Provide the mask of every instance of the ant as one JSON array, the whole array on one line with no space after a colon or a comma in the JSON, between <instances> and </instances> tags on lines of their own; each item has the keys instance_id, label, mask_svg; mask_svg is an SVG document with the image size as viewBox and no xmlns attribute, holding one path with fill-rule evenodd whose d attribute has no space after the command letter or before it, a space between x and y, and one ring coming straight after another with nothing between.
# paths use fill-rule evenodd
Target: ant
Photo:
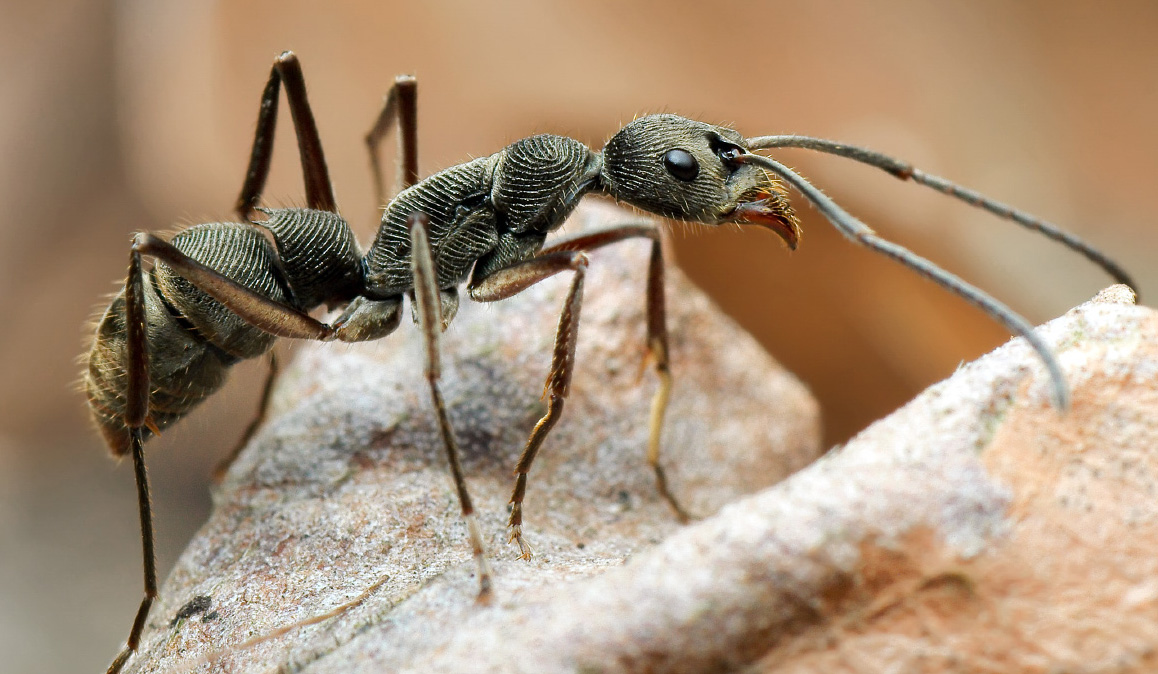
<instances>
[{"instance_id":1,"label":"ant","mask_svg":"<svg viewBox=\"0 0 1158 674\"><path fill-rule=\"evenodd\" d=\"M143 548L145 592L126 644L107 671L116 674L136 650L157 589L150 497L143 450L145 440L180 419L220 386L233 363L270 352L276 337L351 342L381 339L398 328L407 294L425 342L425 373L479 574L481 599L490 596L492 578L462 472L456 440L439 387L439 336L455 316L462 283L473 301L498 302L558 273L571 272L572 279L560 318L546 387L547 411L532 430L517 465L509 521L510 538L525 559L532 555L522 536L523 503L531 462L562 412L572 375L588 252L630 238L652 240L646 293L647 343L660 382L652 402L647 460L655 473L658 489L682 521L688 517L670 492L659 459L659 438L671 386L664 302L664 268L658 227L650 223L627 224L545 246L546 236L559 227L584 195L597 192L662 217L715 225L731 222L767 226L794 250L801 232L784 183L803 194L845 236L906 266L970 302L1031 344L1049 371L1053 404L1062 411L1068 407L1068 388L1054 354L1026 320L989 295L900 246L883 239L793 171L756 151L791 146L840 155L915 181L1041 233L1085 255L1121 283L1134 286L1128 275L1109 258L1053 225L882 154L854 146L803 136L745 137L733 130L669 114L642 116L618 130L600 151L563 136L540 135L518 140L502 150L417 180L416 80L398 77L366 139L379 202L386 204L376 238L364 254L338 210L298 58L287 51L276 58L262 96L255 137L246 175L235 209L239 221L190 226L166 241L150 233L138 233L132 242L127 280L100 319L84 378L92 414L114 457L131 454L135 470ZM269 209L257 207L270 167L280 91L284 87L296 132L306 192L307 208ZM396 123L399 129L403 191L386 202L378 146ZM322 305L343 310L331 323L320 322L307 313ZM272 362L260 413L246 436L262 418L277 364ZM155 259L151 271L141 267L144 255Z\"/></svg>"}]
</instances>

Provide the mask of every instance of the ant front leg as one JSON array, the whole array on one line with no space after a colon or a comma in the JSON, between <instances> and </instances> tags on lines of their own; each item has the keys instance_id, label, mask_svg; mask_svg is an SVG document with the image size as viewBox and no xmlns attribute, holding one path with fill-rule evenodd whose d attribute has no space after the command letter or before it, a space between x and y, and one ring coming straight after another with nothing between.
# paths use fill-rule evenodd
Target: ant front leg
<instances>
[{"instance_id":1,"label":"ant front leg","mask_svg":"<svg viewBox=\"0 0 1158 674\"><path fill-rule=\"evenodd\" d=\"M532 430L516 468L516 483L511 497L510 538L519 548L521 557L528 560L532 553L522 536L523 505L529 470L544 440L559 418L568 394L574 366L583 285L588 264L587 251L631 238L647 237L653 241L647 289L648 346L654 358L661 385L653 399L648 456L648 461L655 471L659 492L685 522L687 514L670 492L664 472L659 462L659 441L671 387L664 299L662 254L658 230L650 224L642 225L627 225L562 242L544 250L534 258L497 271L484 278L473 280L470 289L471 297L477 301L490 302L508 298L545 279L564 271L574 271L575 275L564 305L556 335L551 368L543 393L548 399L548 410Z\"/></svg>"},{"instance_id":2,"label":"ant front leg","mask_svg":"<svg viewBox=\"0 0 1158 674\"><path fill-rule=\"evenodd\" d=\"M531 559L532 551L522 538L522 508L529 469L542 443L559 418L569 389L574 363L583 285L589 258L582 252L562 250L540 255L530 260L499 270L482 280L472 282L470 290L471 298L481 302L496 301L510 297L543 280L564 271L574 271L575 275L565 302L557 331L551 367L543 393L548 399L548 410L535 426L520 457L516 470L516 484L510 500L511 512L508 524L510 531L510 541L516 543L523 559Z\"/></svg>"},{"instance_id":3,"label":"ant front leg","mask_svg":"<svg viewBox=\"0 0 1158 674\"><path fill-rule=\"evenodd\" d=\"M634 238L646 238L652 241L646 293L647 328L647 348L654 361L656 374L659 378L659 386L653 398L650 416L647 461L655 473L657 489L683 524L692 519L670 490L664 469L660 461L660 452L663 423L670 397L672 378L670 367L665 295L664 268L660 231L653 223L645 222L638 224L626 224L563 241L544 249L540 255L566 250L577 251L592 251L601 247Z\"/></svg>"},{"instance_id":4,"label":"ant front leg","mask_svg":"<svg viewBox=\"0 0 1158 674\"><path fill-rule=\"evenodd\" d=\"M492 577L474 511L461 466L460 453L438 383L441 374L440 337L444 326L440 296L427 231L429 219L425 214L415 213L408 218L411 240L411 260L414 279L414 306L425 343L425 375L429 385L441 435L460 502L462 516L466 522L473 555L478 566L480 586L479 601L488 601L492 590Z\"/></svg>"}]
</instances>

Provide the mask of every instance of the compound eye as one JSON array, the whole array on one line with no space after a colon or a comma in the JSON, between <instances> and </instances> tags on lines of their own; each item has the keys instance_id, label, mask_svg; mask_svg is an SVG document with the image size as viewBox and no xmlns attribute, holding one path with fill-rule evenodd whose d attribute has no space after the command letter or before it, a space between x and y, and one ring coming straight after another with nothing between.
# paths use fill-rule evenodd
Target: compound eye
<instances>
[{"instance_id":1,"label":"compound eye","mask_svg":"<svg viewBox=\"0 0 1158 674\"><path fill-rule=\"evenodd\" d=\"M686 182L691 182L698 176L699 168L698 162L693 155L685 150L679 149L672 149L665 153L663 157L663 162L666 169L670 174L679 180Z\"/></svg>"}]
</instances>

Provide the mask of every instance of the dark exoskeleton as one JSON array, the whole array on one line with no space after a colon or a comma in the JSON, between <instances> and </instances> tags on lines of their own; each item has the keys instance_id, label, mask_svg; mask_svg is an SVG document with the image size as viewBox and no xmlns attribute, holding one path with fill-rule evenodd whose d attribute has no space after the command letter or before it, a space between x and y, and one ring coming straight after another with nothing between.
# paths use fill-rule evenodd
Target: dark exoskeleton
<instances>
[{"instance_id":1,"label":"dark exoskeleton","mask_svg":"<svg viewBox=\"0 0 1158 674\"><path fill-rule=\"evenodd\" d=\"M786 167L751 151L776 147L802 147L846 156L934 188L1039 231L1083 253L1125 284L1131 281L1111 260L1056 227L872 151L799 135L746 138L736 131L671 115L645 116L620 129L599 152L571 138L544 134L520 140L495 154L458 165L417 182L414 79L399 78L367 140L380 197L383 193L376 148L394 122L400 127L404 190L387 204L376 238L365 255L337 209L298 61L289 51L276 60L263 96L253 151L237 209L242 222L200 224L181 231L168 242L148 233L138 234L132 245L128 278L99 323L88 363L86 386L93 415L114 455L131 454L135 465L144 549L145 594L126 646L108 670L116 673L135 649L157 590L149 499L142 444L145 439L181 418L220 386L233 363L269 352L277 337L355 342L382 338L399 327L405 296L410 296L427 345L426 374L480 575L481 595L489 593L490 574L462 473L452 427L439 391L438 340L458 306L458 287L466 283L470 298L484 303L504 299L564 270L574 273L560 319L547 386L548 410L531 433L517 467L509 526L523 557L531 555L521 536L522 506L528 471L539 447L561 413L571 379L588 251L640 236L653 241L646 292L648 345L661 381L653 402L648 455L660 492L682 519L687 517L669 491L659 461L659 438L670 385L659 231L650 222L636 222L545 246L546 235L558 228L584 195L599 192L660 216L709 224L752 223L770 228L795 249L800 229L781 180L802 192L847 237L895 259L967 299L1028 340L1049 368L1056 405L1066 408L1068 390L1053 354L1025 320L981 291L901 247L884 240ZM269 169L279 94L284 85L295 126L309 205L303 209L256 208ZM328 325L307 314L321 305L344 310ZM145 254L157 262L146 272L140 261Z\"/></svg>"}]
</instances>

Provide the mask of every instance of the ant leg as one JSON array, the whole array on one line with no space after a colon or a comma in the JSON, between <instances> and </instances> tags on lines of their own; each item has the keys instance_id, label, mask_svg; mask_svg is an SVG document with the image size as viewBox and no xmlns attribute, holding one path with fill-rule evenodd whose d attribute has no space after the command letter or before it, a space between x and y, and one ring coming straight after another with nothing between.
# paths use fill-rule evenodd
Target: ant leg
<instances>
[{"instance_id":1,"label":"ant leg","mask_svg":"<svg viewBox=\"0 0 1158 674\"><path fill-rule=\"evenodd\" d=\"M143 452L142 428L152 423L148 415L149 391L149 361L146 322L143 293L144 289L140 255L135 246L131 249L129 269L125 287L126 335L126 365L127 391L124 422L130 431L130 442L138 500L143 558L144 594L125 645L107 670L107 674L117 674L139 646L139 640L151 607L158 595L155 561L153 524L147 472Z\"/></svg>"},{"instance_id":2,"label":"ant leg","mask_svg":"<svg viewBox=\"0 0 1158 674\"><path fill-rule=\"evenodd\" d=\"M331 327L298 310L270 299L197 262L170 244L152 234L143 233L138 235L133 247L135 254L148 254L164 262L179 274L255 327L277 336L299 339L357 341L380 338L393 331L398 325L400 299L375 302L357 298ZM263 392L257 417L250 424L239 443L215 469L214 478L219 480L264 419L278 369L276 356L270 352L270 369Z\"/></svg>"},{"instance_id":3,"label":"ant leg","mask_svg":"<svg viewBox=\"0 0 1158 674\"><path fill-rule=\"evenodd\" d=\"M334 328L296 309L277 302L246 287L193 259L169 243L149 233L139 233L133 245L134 252L149 255L163 262L199 289L212 297L251 325L266 332L279 337L328 341L336 337Z\"/></svg>"},{"instance_id":4,"label":"ant leg","mask_svg":"<svg viewBox=\"0 0 1158 674\"><path fill-rule=\"evenodd\" d=\"M939 176L927 173L906 162L866 148L813 137L791 135L758 137L745 139L750 149L768 149L784 147L798 148L827 153L851 159L881 169L902 180L908 179L986 211L1002 219L1009 220L1052 239L1081 254L1099 266L1118 282L1129 286L1137 292L1137 286L1128 273L1103 253L1084 241L1054 224L968 189Z\"/></svg>"},{"instance_id":5,"label":"ant leg","mask_svg":"<svg viewBox=\"0 0 1158 674\"><path fill-rule=\"evenodd\" d=\"M408 218L411 238L411 258L414 277L414 303L426 347L425 371L452 475L460 502L462 515L467 525L473 555L477 563L480 583L479 601L486 601L490 597L492 586L492 575L488 564L474 511L461 466L459 450L438 384L441 372L440 361L440 335L443 327L439 292L427 232L429 219L425 214L415 213Z\"/></svg>"},{"instance_id":6,"label":"ant leg","mask_svg":"<svg viewBox=\"0 0 1158 674\"><path fill-rule=\"evenodd\" d=\"M340 331L294 308L281 304L230 279L194 260L169 243L149 233L138 233L131 248L129 272L125 287L126 335L126 368L127 389L124 422L130 431L130 444L135 470L142 537L145 594L124 647L107 670L107 674L117 674L136 650L150 609L157 596L157 586L150 496L143 452L142 428L147 427L159 434L148 414L150 388L147 331L143 292L144 284L140 256L149 255L163 262L192 284L209 295L250 324L273 335L290 338L328 340L341 335ZM391 320L380 319L362 322L380 330Z\"/></svg>"},{"instance_id":7,"label":"ant leg","mask_svg":"<svg viewBox=\"0 0 1158 674\"><path fill-rule=\"evenodd\" d=\"M300 63L292 51L282 53L275 61L262 96L251 155L245 179L234 209L242 220L248 219L259 200L270 169L278 110L280 88L284 82L297 137L308 203L311 208L336 212L336 203L316 124L309 105ZM233 449L214 469L212 476L218 483L242 449L246 445L265 418L271 391L278 372L276 357L271 350L269 372L266 379L257 415L250 423Z\"/></svg>"},{"instance_id":8,"label":"ant leg","mask_svg":"<svg viewBox=\"0 0 1158 674\"><path fill-rule=\"evenodd\" d=\"M371 300L363 296L359 296L349 303L344 311L332 323L335 338L344 342L355 342L377 340L383 338L393 332L400 325L402 296L381 300Z\"/></svg>"},{"instance_id":9,"label":"ant leg","mask_svg":"<svg viewBox=\"0 0 1158 674\"><path fill-rule=\"evenodd\" d=\"M655 368L661 383L652 401L647 459L655 472L657 488L662 497L668 502L681 522L685 523L692 519L670 491L664 469L660 461L660 441L665 413L669 402L672 383L670 368L666 321L664 271L661 241L657 238L653 243L650 257L647 292L648 332L648 347L655 360Z\"/></svg>"},{"instance_id":10,"label":"ant leg","mask_svg":"<svg viewBox=\"0 0 1158 674\"><path fill-rule=\"evenodd\" d=\"M287 50L277 57L271 70L269 79L262 94L254 141L244 183L234 209L243 220L248 219L259 200L270 170L277 117L280 87L284 84L288 103L295 128L309 208L337 213L337 206L316 124L307 97L301 66L295 54Z\"/></svg>"},{"instance_id":11,"label":"ant leg","mask_svg":"<svg viewBox=\"0 0 1158 674\"><path fill-rule=\"evenodd\" d=\"M532 551L522 538L522 508L529 470L540 447L561 414L570 385L574 364L582 296L582 290L589 259L583 251L557 250L499 270L480 280L471 280L470 293L472 298L481 302L493 302L512 296L545 279L564 271L574 271L575 275L563 307L557 331L551 366L544 389L544 395L548 400L548 410L532 430L516 467L516 483L510 500L511 510L508 526L510 531L509 541L518 545L522 559L530 559Z\"/></svg>"},{"instance_id":12,"label":"ant leg","mask_svg":"<svg viewBox=\"0 0 1158 674\"><path fill-rule=\"evenodd\" d=\"M692 519L670 490L664 469L659 460L663 422L670 396L672 377L670 369L664 288L664 269L660 231L653 223L645 222L638 224L627 224L562 241L544 249L542 255L564 250L589 251L632 238L647 238L653 241L649 265L647 292L647 328L648 348L660 381L651 406L647 459L655 474L658 491L671 507L682 523Z\"/></svg>"},{"instance_id":13,"label":"ant leg","mask_svg":"<svg viewBox=\"0 0 1158 674\"><path fill-rule=\"evenodd\" d=\"M332 337L334 329L295 309L281 304L245 287L192 259L171 244L149 233L139 233L131 246L129 271L125 286L126 362L125 372L127 381L124 422L129 431L137 487L143 549L145 594L125 646L110 666L107 674L117 674L136 650L150 609L157 596L154 538L147 473L144 459L142 429L146 427L158 433L149 415L150 382L148 345L141 255L149 255L164 262L179 274L255 327L278 336L324 340Z\"/></svg>"},{"instance_id":14,"label":"ant leg","mask_svg":"<svg viewBox=\"0 0 1158 674\"><path fill-rule=\"evenodd\" d=\"M397 121L399 128L400 160L399 175L400 191L418 182L417 153L416 77L407 75L398 76L386 96L381 110L372 128L364 137L369 152L371 168L374 180L376 200L379 206L385 206L387 202L384 180L379 157L379 146L388 134L393 122Z\"/></svg>"},{"instance_id":15,"label":"ant leg","mask_svg":"<svg viewBox=\"0 0 1158 674\"><path fill-rule=\"evenodd\" d=\"M270 350L268 358L269 368L260 399L257 413L248 425L239 439L228 455L221 460L214 468L212 472L212 478L216 483L220 483L228 470L265 420L267 416L268 409L274 383L279 372L279 364L274 350Z\"/></svg>"}]
</instances>

